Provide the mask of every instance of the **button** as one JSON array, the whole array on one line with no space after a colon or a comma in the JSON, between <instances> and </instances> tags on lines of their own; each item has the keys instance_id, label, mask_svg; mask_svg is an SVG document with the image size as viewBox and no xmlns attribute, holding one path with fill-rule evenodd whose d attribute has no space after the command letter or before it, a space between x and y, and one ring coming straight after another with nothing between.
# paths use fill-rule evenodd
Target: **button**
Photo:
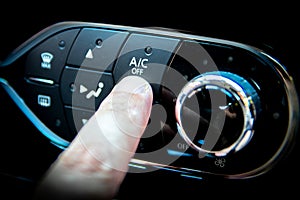
<instances>
[{"instance_id":1,"label":"button","mask_svg":"<svg viewBox=\"0 0 300 200\"><path fill-rule=\"evenodd\" d=\"M69 30L55 35L45 41L36 47L28 54L26 64L26 72L27 76L41 77L42 78L50 79L58 83L61 73L65 65L68 53L75 38L79 31L79 29L72 29L74 30Z\"/></svg>"},{"instance_id":2,"label":"button","mask_svg":"<svg viewBox=\"0 0 300 200\"><path fill-rule=\"evenodd\" d=\"M113 73L115 80L118 81L124 76L131 75L135 75L143 77L150 83L160 84L165 70L168 65L171 58L176 50L179 40L177 39L161 37L149 35L137 34L132 34L128 39L122 49L114 70Z\"/></svg>"},{"instance_id":3,"label":"button","mask_svg":"<svg viewBox=\"0 0 300 200\"><path fill-rule=\"evenodd\" d=\"M63 105L60 99L59 89L57 85L52 86L42 85L27 82L24 88L26 88L24 97L24 100L29 107L46 126L55 133L66 140L70 140L69 130L68 125L65 118Z\"/></svg>"},{"instance_id":4,"label":"button","mask_svg":"<svg viewBox=\"0 0 300 200\"><path fill-rule=\"evenodd\" d=\"M217 66L214 60L211 56L211 53L208 53L205 45L200 43L196 41L189 41L187 40L182 42L171 63L169 73L166 73L164 77L164 85L168 86L168 89L177 97L181 90L187 82L196 76L203 73L210 71L217 71L219 67L223 67L223 65Z\"/></svg>"},{"instance_id":5,"label":"button","mask_svg":"<svg viewBox=\"0 0 300 200\"><path fill-rule=\"evenodd\" d=\"M156 151L162 148L166 145L165 141L163 137L162 130L166 121L166 116L167 114L162 106L157 104L154 104L151 109L151 113L148 124L140 140L139 144L137 148L137 153L143 153Z\"/></svg>"},{"instance_id":6,"label":"button","mask_svg":"<svg viewBox=\"0 0 300 200\"><path fill-rule=\"evenodd\" d=\"M69 106L65 106L66 115L69 126L71 131L71 135L74 137L77 135L80 130L92 116L95 112L95 111L85 109L77 108Z\"/></svg>"},{"instance_id":7,"label":"button","mask_svg":"<svg viewBox=\"0 0 300 200\"><path fill-rule=\"evenodd\" d=\"M129 33L125 32L110 30L91 28L86 28L81 31L72 48L67 62L70 65L79 66L93 69L103 71L111 71L114 63L116 59L121 46Z\"/></svg>"},{"instance_id":8,"label":"button","mask_svg":"<svg viewBox=\"0 0 300 200\"><path fill-rule=\"evenodd\" d=\"M66 67L62 74L61 83L61 92L63 103L75 107L88 108L86 109L96 110L99 106L103 99L109 94L112 89L114 84L112 75L110 73L94 71L85 69L81 69L70 67Z\"/></svg>"}]
</instances>

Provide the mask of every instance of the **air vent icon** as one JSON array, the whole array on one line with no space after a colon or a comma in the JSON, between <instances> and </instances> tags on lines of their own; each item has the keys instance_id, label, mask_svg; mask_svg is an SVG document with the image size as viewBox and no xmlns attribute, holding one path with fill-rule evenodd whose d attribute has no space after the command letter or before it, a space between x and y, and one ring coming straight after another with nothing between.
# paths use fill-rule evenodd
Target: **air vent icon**
<instances>
[{"instance_id":1,"label":"air vent icon","mask_svg":"<svg viewBox=\"0 0 300 200\"><path fill-rule=\"evenodd\" d=\"M42 61L41 64L41 68L47 69L51 69L51 62L54 56L50 53L49 52L45 52L41 54Z\"/></svg>"}]
</instances>

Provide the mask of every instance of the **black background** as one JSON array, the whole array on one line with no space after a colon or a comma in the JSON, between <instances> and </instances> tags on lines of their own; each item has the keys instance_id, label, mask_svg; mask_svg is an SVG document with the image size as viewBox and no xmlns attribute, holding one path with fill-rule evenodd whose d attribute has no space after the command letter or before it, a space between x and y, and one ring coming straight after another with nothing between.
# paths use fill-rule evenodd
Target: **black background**
<instances>
[{"instance_id":1,"label":"black background","mask_svg":"<svg viewBox=\"0 0 300 200\"><path fill-rule=\"evenodd\" d=\"M173 2L169 3L145 1L130 3L124 1L120 3L116 1L110 2L99 1L95 2L84 1L80 2L39 2L33 3L11 2L1 3L0 22L0 60L4 59L8 54L32 36L48 26L61 21L80 21L142 27L161 27L186 31L198 35L232 40L252 45L263 49L278 59L281 63L287 67L288 71L294 78L298 91L300 75L299 59L299 8L295 5L283 2L268 4L261 2L247 2L243 1L239 4L234 4L211 2ZM43 174L44 171L55 158L50 152L54 151L56 156L59 151L53 149L42 136L37 136L36 131L22 114L4 93L1 88L0 99L1 151L1 174L6 174L1 182L0 195L4 193L12 197L17 194L21 196L31 192L31 182L12 178L11 176L21 176L25 174L29 177ZM253 180L238 181L233 184L223 183L200 184L192 182L180 182L180 184L171 184L166 176L162 181L155 178L147 179L143 175L134 183L122 187L122 194L129 190L131 194L137 189L144 192L142 196L161 196L168 197L172 194L181 194L186 195L190 193L197 195L207 194L216 197L241 197L240 194L256 197L264 196L275 197L282 194L287 198L297 195L297 183L299 175L297 164L299 146L297 142L292 153L267 174ZM33 169L37 173L33 175L27 172ZM12 188L15 193L7 190ZM149 180L155 182L150 184Z\"/></svg>"}]
</instances>

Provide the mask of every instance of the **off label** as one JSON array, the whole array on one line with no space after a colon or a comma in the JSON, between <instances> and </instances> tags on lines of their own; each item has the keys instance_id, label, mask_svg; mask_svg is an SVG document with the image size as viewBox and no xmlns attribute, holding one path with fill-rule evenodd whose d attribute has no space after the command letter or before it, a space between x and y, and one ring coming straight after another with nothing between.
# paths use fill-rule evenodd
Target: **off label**
<instances>
[{"instance_id":1,"label":"off label","mask_svg":"<svg viewBox=\"0 0 300 200\"><path fill-rule=\"evenodd\" d=\"M187 144L179 143L177 145L177 149L186 151L187 150L189 146Z\"/></svg>"},{"instance_id":2,"label":"off label","mask_svg":"<svg viewBox=\"0 0 300 200\"><path fill-rule=\"evenodd\" d=\"M132 57L131 62L130 60L129 66L132 67L131 72L132 74L137 75L142 75L144 73L144 69L147 69L148 68L147 63L149 60L146 58L140 58Z\"/></svg>"}]
</instances>

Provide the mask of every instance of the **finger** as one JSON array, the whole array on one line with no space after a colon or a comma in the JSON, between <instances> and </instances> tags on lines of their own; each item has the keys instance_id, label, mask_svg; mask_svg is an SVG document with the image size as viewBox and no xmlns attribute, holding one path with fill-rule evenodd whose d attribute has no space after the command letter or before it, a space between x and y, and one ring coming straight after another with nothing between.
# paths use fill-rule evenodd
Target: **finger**
<instances>
[{"instance_id":1,"label":"finger","mask_svg":"<svg viewBox=\"0 0 300 200\"><path fill-rule=\"evenodd\" d=\"M148 82L141 78L136 76L131 76L123 79L114 88L110 94L102 103L93 117L83 129L79 132L78 139L88 152L96 159L108 167L121 171L127 171L128 163L135 152L139 141L147 125L151 111L153 96L151 88Z\"/></svg>"},{"instance_id":2,"label":"finger","mask_svg":"<svg viewBox=\"0 0 300 200\"><path fill-rule=\"evenodd\" d=\"M38 194L48 198L58 197L79 199L85 197L89 197L112 198L118 189L125 176L128 169L128 164L133 156L140 138L146 128L150 115L153 97L151 86L143 79L139 77L132 77L131 76L123 79L115 86L113 90L102 103L99 108L86 124L79 132L68 148L63 152L49 170L41 184L40 189Z\"/></svg>"}]
</instances>

